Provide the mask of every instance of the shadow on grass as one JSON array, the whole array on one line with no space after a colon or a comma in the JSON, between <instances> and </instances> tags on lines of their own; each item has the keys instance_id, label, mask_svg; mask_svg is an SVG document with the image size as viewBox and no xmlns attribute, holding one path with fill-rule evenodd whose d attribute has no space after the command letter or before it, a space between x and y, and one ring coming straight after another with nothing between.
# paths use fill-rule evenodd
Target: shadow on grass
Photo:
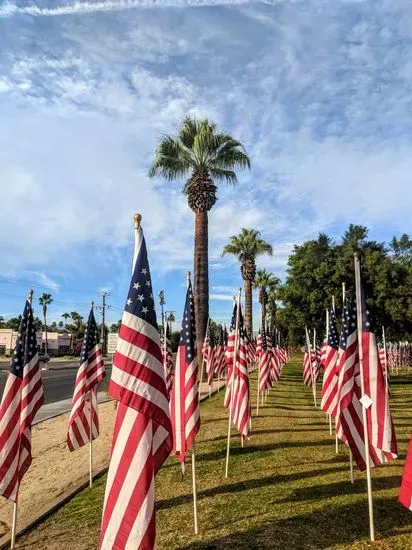
<instances>
[{"instance_id":1,"label":"shadow on grass","mask_svg":"<svg viewBox=\"0 0 412 550\"><path fill-rule=\"evenodd\" d=\"M326 475L343 471L341 467L335 467L326 469L324 468L316 470L297 472L290 474L276 474L264 477L232 483L226 484L197 492L198 500L209 498L219 495L225 494L238 493L276 484L282 484L293 481ZM158 501L156 504L156 509L163 509L178 506L192 502L193 497L191 493Z\"/></svg>"},{"instance_id":2,"label":"shadow on grass","mask_svg":"<svg viewBox=\"0 0 412 550\"><path fill-rule=\"evenodd\" d=\"M260 525L250 530L239 531L208 541L192 543L181 550L209 550L220 549L255 550L266 549L299 550L320 550L361 540L366 542L368 535L368 510L366 500L343 506L327 506L308 514L297 515L291 518L278 520L262 521ZM410 523L410 512L400 506L395 499L379 499L375 503L377 534L377 540L383 536L387 537L397 533L400 528L405 535L412 532L412 527Z\"/></svg>"}]
</instances>

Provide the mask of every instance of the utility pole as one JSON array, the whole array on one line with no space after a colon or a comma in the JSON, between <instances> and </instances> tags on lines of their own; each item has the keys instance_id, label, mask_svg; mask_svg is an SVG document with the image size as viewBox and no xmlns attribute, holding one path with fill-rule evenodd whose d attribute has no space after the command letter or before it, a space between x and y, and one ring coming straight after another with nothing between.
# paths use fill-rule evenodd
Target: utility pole
<instances>
[{"instance_id":1,"label":"utility pole","mask_svg":"<svg viewBox=\"0 0 412 550\"><path fill-rule=\"evenodd\" d=\"M102 311L102 316L101 335L100 340L102 348L102 355L105 356L106 354L106 340L105 323L105 319L106 297L111 295L109 292L104 292L98 295L102 298L102 303L101 307Z\"/></svg>"}]
</instances>

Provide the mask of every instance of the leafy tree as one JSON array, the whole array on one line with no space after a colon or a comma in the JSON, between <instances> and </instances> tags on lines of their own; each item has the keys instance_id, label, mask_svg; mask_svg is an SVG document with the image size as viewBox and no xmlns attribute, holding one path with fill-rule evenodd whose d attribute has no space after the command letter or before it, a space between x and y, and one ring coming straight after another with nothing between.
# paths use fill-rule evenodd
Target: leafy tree
<instances>
[{"instance_id":1,"label":"leafy tree","mask_svg":"<svg viewBox=\"0 0 412 550\"><path fill-rule=\"evenodd\" d=\"M155 158L149 172L149 177L160 176L166 180L171 181L188 177L182 192L187 196L188 204L195 214L194 259L194 293L198 356L200 361L202 348L209 311L208 243L208 212L216 202L217 182L225 181L230 184L237 184L235 169L250 167L250 161L241 143L228 134L218 129L217 125L207 120L199 120L187 116L182 122L177 136L164 136L156 148Z\"/></svg>"},{"instance_id":2,"label":"leafy tree","mask_svg":"<svg viewBox=\"0 0 412 550\"><path fill-rule=\"evenodd\" d=\"M120 320L116 323L111 324L110 328L110 332L112 333L116 333L119 332L121 323L121 320Z\"/></svg>"},{"instance_id":3,"label":"leafy tree","mask_svg":"<svg viewBox=\"0 0 412 550\"><path fill-rule=\"evenodd\" d=\"M245 323L248 334L253 334L252 290L252 286L254 282L256 274L256 257L263 254L273 255L273 251L272 246L264 240L260 238L260 232L253 229L242 228L240 234L231 236L228 243L224 248L221 255L230 254L236 256L240 263L241 274L244 281L245 301Z\"/></svg>"},{"instance_id":4,"label":"leafy tree","mask_svg":"<svg viewBox=\"0 0 412 550\"><path fill-rule=\"evenodd\" d=\"M48 350L47 326L47 311L48 307L53 301L52 295L47 293L43 293L41 297L39 299L39 305L42 306L43 316L44 321L45 341L45 353L47 356Z\"/></svg>"}]
</instances>

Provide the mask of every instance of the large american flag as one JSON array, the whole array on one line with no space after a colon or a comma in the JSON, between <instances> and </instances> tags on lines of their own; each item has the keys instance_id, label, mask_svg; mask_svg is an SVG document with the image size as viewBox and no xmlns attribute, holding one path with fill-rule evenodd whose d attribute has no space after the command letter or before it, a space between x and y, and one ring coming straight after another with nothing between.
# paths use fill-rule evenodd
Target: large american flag
<instances>
[{"instance_id":1,"label":"large american flag","mask_svg":"<svg viewBox=\"0 0 412 550\"><path fill-rule=\"evenodd\" d=\"M174 372L173 357L170 336L170 330L168 322L166 325L166 340L162 346L162 353L163 361L165 372L165 378L168 394L170 397L171 388L172 388Z\"/></svg>"},{"instance_id":2,"label":"large american flag","mask_svg":"<svg viewBox=\"0 0 412 550\"><path fill-rule=\"evenodd\" d=\"M97 395L97 385L105 376L104 362L100 345L96 322L94 316L93 309L91 309L89 315L82 346L79 369L77 373L68 428L67 439L67 444L71 452L72 451L95 439L99 434L99 427Z\"/></svg>"},{"instance_id":3,"label":"large american flag","mask_svg":"<svg viewBox=\"0 0 412 550\"><path fill-rule=\"evenodd\" d=\"M172 431L162 357L146 247L141 227L136 230L136 239L134 269L120 329L109 389L111 396L118 401L111 457L106 487L99 548L106 550L140 549L155 548L154 477L172 449Z\"/></svg>"},{"instance_id":4,"label":"large american flag","mask_svg":"<svg viewBox=\"0 0 412 550\"><path fill-rule=\"evenodd\" d=\"M412 512L412 438L411 436L409 443L405 464L402 479L401 485L399 493L399 502L408 509Z\"/></svg>"},{"instance_id":5,"label":"large american flag","mask_svg":"<svg viewBox=\"0 0 412 550\"><path fill-rule=\"evenodd\" d=\"M231 321L225 353L226 364L227 366L226 389L224 402L224 406L227 408L230 406L232 385L234 355L235 335L236 324L237 308L237 303L235 302L234 304Z\"/></svg>"},{"instance_id":6,"label":"large american flag","mask_svg":"<svg viewBox=\"0 0 412 550\"><path fill-rule=\"evenodd\" d=\"M336 433L343 441L347 443L360 470L364 470L366 466L366 461L364 431L361 399L368 397L371 402L366 409L367 427L369 445L370 465L377 465L396 458L397 452L396 439L389 408L388 396L386 391L382 368L379 362L375 338L370 331L369 312L364 304L363 308L362 331L362 342L358 342L357 333L356 306L350 307L346 298L343 305L342 332L340 340L337 367L339 374L339 390L336 420ZM363 353L363 373L365 396L361 395L361 376L359 358L358 345L362 345Z\"/></svg>"},{"instance_id":7,"label":"large american flag","mask_svg":"<svg viewBox=\"0 0 412 550\"><path fill-rule=\"evenodd\" d=\"M31 449L31 426L37 412L44 402L43 388L39 369L36 336L32 308L29 300L27 299L20 324L14 352L8 374L0 407L0 494L14 502L17 502L20 483L24 475L30 466L32 460Z\"/></svg>"},{"instance_id":8,"label":"large american flag","mask_svg":"<svg viewBox=\"0 0 412 550\"><path fill-rule=\"evenodd\" d=\"M332 307L330 308L329 315L328 337L325 348L323 363L324 367L324 371L322 387L321 409L325 412L333 416L336 415L338 392L338 386L339 378L337 372L336 365L338 357L339 338L337 330L335 313Z\"/></svg>"},{"instance_id":9,"label":"large american flag","mask_svg":"<svg viewBox=\"0 0 412 550\"><path fill-rule=\"evenodd\" d=\"M251 428L251 413L250 390L245 344L244 333L243 318L240 303L239 305L239 316L238 333L237 350L234 350L233 388L232 417L233 422L239 432L245 439L249 439Z\"/></svg>"},{"instance_id":10,"label":"large american flag","mask_svg":"<svg viewBox=\"0 0 412 550\"><path fill-rule=\"evenodd\" d=\"M175 373L171 396L171 415L173 431L173 451L180 462L184 462L187 453L190 449L200 428L199 400L198 389L198 368L196 346L196 335L193 294L190 283L187 292L178 351L177 356Z\"/></svg>"},{"instance_id":11,"label":"large american flag","mask_svg":"<svg viewBox=\"0 0 412 550\"><path fill-rule=\"evenodd\" d=\"M259 366L259 378L258 382L259 386L259 394L263 394L264 391L270 388L270 357L268 348L267 343L265 327L263 326L261 333L259 336L260 345Z\"/></svg>"}]
</instances>

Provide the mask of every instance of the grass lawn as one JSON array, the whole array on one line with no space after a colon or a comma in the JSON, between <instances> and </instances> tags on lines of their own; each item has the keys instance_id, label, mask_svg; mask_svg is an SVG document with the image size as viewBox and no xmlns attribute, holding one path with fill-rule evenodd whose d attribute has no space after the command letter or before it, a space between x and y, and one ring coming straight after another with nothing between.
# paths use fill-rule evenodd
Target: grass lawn
<instances>
[{"instance_id":1,"label":"grass lawn","mask_svg":"<svg viewBox=\"0 0 412 550\"><path fill-rule=\"evenodd\" d=\"M408 378L404 373L392 378L392 409L398 440L400 456L395 462L372 470L377 543L369 543L368 513L366 490L366 475L356 472L354 486L349 481L348 450L341 444L339 455L335 454L334 438L330 436L324 414L314 408L311 391L302 385L301 355L296 355L283 371L282 380L271 393L259 416L255 417L256 393L256 373L251 379L253 406L252 439L241 449L239 436L233 431L229 478L224 478L227 424L227 413L223 406L223 391L201 405L202 426L197 442L198 503L200 536L193 536L193 523L190 466L187 466L186 480L181 481L180 467L173 457L168 460L156 478L158 549L165 549L298 549L361 549L372 548L400 550L412 549L412 514L397 503L397 498L409 436L412 431L412 375ZM65 549L96 549L105 481L102 477L93 489L84 491L35 530L19 540L18 548Z\"/></svg>"}]
</instances>

